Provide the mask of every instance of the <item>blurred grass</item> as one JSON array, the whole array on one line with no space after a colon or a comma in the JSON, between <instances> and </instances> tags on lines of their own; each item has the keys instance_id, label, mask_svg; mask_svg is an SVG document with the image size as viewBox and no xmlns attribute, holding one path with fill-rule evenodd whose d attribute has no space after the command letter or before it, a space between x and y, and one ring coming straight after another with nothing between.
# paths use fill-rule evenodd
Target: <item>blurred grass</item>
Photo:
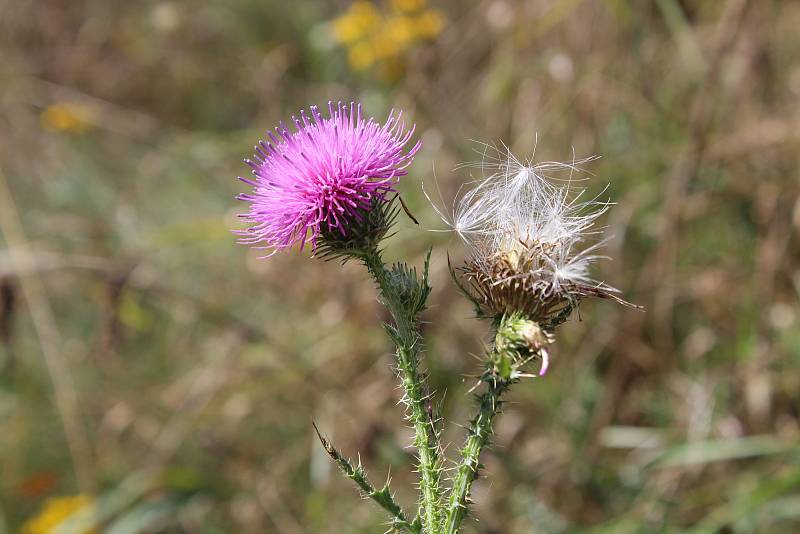
<instances>
[{"instance_id":1,"label":"blurred grass","mask_svg":"<svg viewBox=\"0 0 800 534\"><path fill-rule=\"evenodd\" d=\"M478 141L503 141L520 154L530 154L538 133L537 159L601 154L592 168L595 191L609 183L616 205L606 218L610 257L597 274L649 310L643 314L591 302L561 332L549 377L517 386L498 429L497 445L484 459L489 477L476 483L474 532L653 531L793 532L798 529L800 344L797 295L800 290L800 134L800 4L780 1L428 0L447 20L437 39L405 44L385 68L351 71L346 48L338 47L327 23L347 12L349 2L251 0L146 2L85 1L0 3L0 170L22 224L23 241L11 239L4 223L0 248L0 531L14 532L55 495L95 495L108 532L377 532L383 518L335 472L312 433L311 418L348 454L359 452L376 481L390 470L402 503L413 504L409 431L401 423L387 343L373 289L358 266L325 264L295 253L262 261L232 239L242 161L264 130L310 103L358 99L377 117L399 106L417 123L424 146L402 191L421 228L406 221L387 249L389 256L420 260L428 245L435 244L432 307L427 313L430 370L449 422L466 421L474 358L485 332L449 283L444 253L462 254L457 241L424 229L440 227L421 190L421 181L450 199L470 171L451 171L459 161L480 159ZM47 346L68 368L78 412L72 430L86 436L87 451L75 453L62 424L63 407L41 354ZM43 309L52 309L56 337L43 335L34 322ZM24 291L25 280L43 283L42 300ZM445 439L457 447L463 432L453 424ZM31 261L13 261L20 249L31 253Z\"/></svg>"}]
</instances>

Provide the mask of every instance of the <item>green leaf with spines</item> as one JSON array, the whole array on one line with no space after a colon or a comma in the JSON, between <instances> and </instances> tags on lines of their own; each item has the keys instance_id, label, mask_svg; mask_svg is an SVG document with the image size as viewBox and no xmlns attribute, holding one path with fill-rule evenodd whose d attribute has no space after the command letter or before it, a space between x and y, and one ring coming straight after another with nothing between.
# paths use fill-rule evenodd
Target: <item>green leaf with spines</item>
<instances>
[{"instance_id":1,"label":"green leaf with spines","mask_svg":"<svg viewBox=\"0 0 800 534\"><path fill-rule=\"evenodd\" d=\"M329 440L321 434L315 423L311 422L323 447L346 476L355 482L365 495L379 505L391 515L391 525L397 530L405 529L412 534L421 534L421 526L417 527L417 520L409 522L401 507L394 500L387 481L382 489L378 490L368 481L365 469L360 462L355 466L335 448Z\"/></svg>"}]
</instances>

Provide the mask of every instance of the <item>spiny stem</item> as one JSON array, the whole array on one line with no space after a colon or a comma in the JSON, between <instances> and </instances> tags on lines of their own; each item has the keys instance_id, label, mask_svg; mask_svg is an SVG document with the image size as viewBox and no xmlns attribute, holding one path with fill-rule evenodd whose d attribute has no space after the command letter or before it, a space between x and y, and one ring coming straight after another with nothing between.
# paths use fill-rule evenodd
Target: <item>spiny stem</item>
<instances>
[{"instance_id":1,"label":"spiny stem","mask_svg":"<svg viewBox=\"0 0 800 534\"><path fill-rule=\"evenodd\" d=\"M420 472L420 485L422 496L422 512L424 531L429 534L438 534L442 518L442 505L440 481L441 475L441 459L439 453L438 435L428 407L427 388L418 368L421 343L415 309L409 302L396 281L392 279L391 274L386 268L377 249L364 252L361 259L377 283L383 302L393 317L394 325L388 326L387 330L397 346L396 359L408 409L407 416L415 431L414 445L418 452L418 468ZM422 284L427 283L423 278Z\"/></svg>"},{"instance_id":2,"label":"spiny stem","mask_svg":"<svg viewBox=\"0 0 800 534\"><path fill-rule=\"evenodd\" d=\"M514 327L518 317L503 315L494 325L496 333L493 349L486 359L486 368L480 379L486 386L486 390L477 396L478 412L470 422L467 439L461 451L462 459L456 471L447 503L444 534L456 534L468 511L468 504L472 483L477 479L480 466L480 454L489 442L493 433L492 425L495 417L501 410L501 397L509 388L514 380L511 368L514 361L519 359L518 354L520 340L518 331Z\"/></svg>"},{"instance_id":3,"label":"spiny stem","mask_svg":"<svg viewBox=\"0 0 800 534\"><path fill-rule=\"evenodd\" d=\"M487 391L477 397L479 409L477 414L470 423L468 437L464 446L461 451L462 461L458 467L448 501L444 534L457 534L460 525L468 511L468 500L472 484L478 477L478 471L481 466L480 457L483 448L488 444L493 432L492 425L495 416L500 412L501 396L510 386L510 382L503 380L498 377L487 377L483 379L488 385Z\"/></svg>"},{"instance_id":4,"label":"spiny stem","mask_svg":"<svg viewBox=\"0 0 800 534\"><path fill-rule=\"evenodd\" d=\"M365 471L360 463L355 467L335 448L327 438L323 437L316 425L311 422L318 437L326 451L345 474L349 478L354 481L364 494L378 504L392 516L391 526L397 531L406 530L412 534L421 534L421 523L417 520L410 522L401 508L396 502L389 489L388 481L381 490L377 490L368 480Z\"/></svg>"}]
</instances>

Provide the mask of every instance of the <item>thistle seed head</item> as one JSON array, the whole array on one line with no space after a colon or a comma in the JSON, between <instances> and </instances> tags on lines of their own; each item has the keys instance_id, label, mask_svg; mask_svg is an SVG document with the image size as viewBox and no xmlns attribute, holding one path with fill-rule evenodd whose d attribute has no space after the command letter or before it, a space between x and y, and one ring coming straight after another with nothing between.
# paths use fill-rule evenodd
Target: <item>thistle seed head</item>
<instances>
[{"instance_id":1,"label":"thistle seed head","mask_svg":"<svg viewBox=\"0 0 800 534\"><path fill-rule=\"evenodd\" d=\"M596 221L611 205L597 197L587 198L587 190L576 185L581 179L576 177L581 164L593 161L594 157L568 163L547 162L534 164L530 161L523 163L508 152L502 155L499 151L492 163L482 163L479 167L493 171L458 197L450 215L435 206L440 216L465 242L468 252L465 264L458 269L463 287L484 315L494 317L518 313L543 325L555 326L564 320L583 298L590 297L610 298L625 303L617 296L618 290L592 278L589 273L590 267L600 257L594 253L607 241L599 238L601 231L593 227ZM568 178L552 176L555 171L568 171Z\"/></svg>"}]
</instances>

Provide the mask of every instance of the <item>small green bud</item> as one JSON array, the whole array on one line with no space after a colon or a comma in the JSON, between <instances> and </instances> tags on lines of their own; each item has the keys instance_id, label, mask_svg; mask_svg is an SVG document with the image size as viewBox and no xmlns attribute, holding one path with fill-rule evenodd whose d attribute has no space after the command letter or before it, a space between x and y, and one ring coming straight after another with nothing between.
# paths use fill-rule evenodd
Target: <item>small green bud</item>
<instances>
[{"instance_id":1,"label":"small green bud","mask_svg":"<svg viewBox=\"0 0 800 534\"><path fill-rule=\"evenodd\" d=\"M533 353L553 342L552 335L543 330L537 322L521 317L512 316L504 318L498 328L495 340L496 347L500 351L510 351L517 352L524 357L529 355L525 353Z\"/></svg>"},{"instance_id":2,"label":"small green bud","mask_svg":"<svg viewBox=\"0 0 800 534\"><path fill-rule=\"evenodd\" d=\"M495 339L495 350L493 356L494 370L498 376L505 380L512 378L519 368L536 356L542 356L544 361L548 346L553 340L552 335L546 331L535 321L522 317L514 315L503 317L498 327Z\"/></svg>"},{"instance_id":3,"label":"small green bud","mask_svg":"<svg viewBox=\"0 0 800 534\"><path fill-rule=\"evenodd\" d=\"M553 342L553 335L540 327L539 324L532 321L525 321L520 326L517 333L525 343L529 351L534 352L540 350Z\"/></svg>"},{"instance_id":4,"label":"small green bud","mask_svg":"<svg viewBox=\"0 0 800 534\"><path fill-rule=\"evenodd\" d=\"M502 380L507 381L511 379L514 369L514 363L507 353L499 353L498 356L499 356L495 362L494 371Z\"/></svg>"}]
</instances>

